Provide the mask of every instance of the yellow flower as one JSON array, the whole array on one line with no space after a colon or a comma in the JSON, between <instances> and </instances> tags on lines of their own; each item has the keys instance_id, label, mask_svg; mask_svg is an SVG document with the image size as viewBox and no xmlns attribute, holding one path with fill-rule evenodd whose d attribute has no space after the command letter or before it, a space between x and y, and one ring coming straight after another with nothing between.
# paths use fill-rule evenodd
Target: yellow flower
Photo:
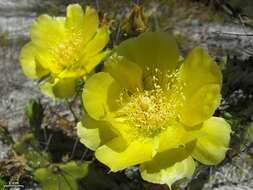
<instances>
[{"instance_id":1,"label":"yellow flower","mask_svg":"<svg viewBox=\"0 0 253 190\"><path fill-rule=\"evenodd\" d=\"M87 113L77 125L78 133L81 142L94 151L97 159L106 165L114 172L140 163L140 171L144 180L155 183L171 185L179 179L192 176L196 167L195 160L207 165L216 165L224 159L230 140L230 125L222 118L212 116L220 101L220 94L222 79L220 69L203 49L197 47L191 51L185 60L179 62L179 53L175 42L171 36L162 32L153 32L143 34L136 38L130 39L120 44L111 58L105 66L105 72L101 72L94 75L86 82L83 94L84 105Z\"/></svg>"},{"instance_id":2,"label":"yellow flower","mask_svg":"<svg viewBox=\"0 0 253 190\"><path fill-rule=\"evenodd\" d=\"M67 7L67 13L66 17L52 17L48 15L39 16L32 25L30 30L31 40L22 49L20 55L20 62L23 70L26 76L34 79L38 79L47 76L49 76L47 80L42 84L41 89L44 93L52 97L67 97L72 96L75 92L76 79L82 77L88 73L108 55L109 51L102 51L109 40L109 31L107 26L103 26L99 28L99 19L95 10L87 6L85 13L79 4L74 4Z\"/></svg>"}]
</instances>

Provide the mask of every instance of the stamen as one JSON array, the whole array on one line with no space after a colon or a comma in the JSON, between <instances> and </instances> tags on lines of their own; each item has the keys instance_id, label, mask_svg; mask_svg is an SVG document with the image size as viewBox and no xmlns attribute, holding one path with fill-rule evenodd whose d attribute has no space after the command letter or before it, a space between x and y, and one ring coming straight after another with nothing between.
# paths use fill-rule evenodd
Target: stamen
<instances>
[{"instance_id":1,"label":"stamen","mask_svg":"<svg viewBox=\"0 0 253 190\"><path fill-rule=\"evenodd\" d=\"M126 101L123 94L128 92L122 93L118 101L123 107L118 114L122 117L125 117L130 126L132 126L135 131L143 136L154 136L166 129L169 123L175 121L179 119L179 110L183 103L185 98L183 92L184 84L180 82L177 70L172 73L167 73L166 78L167 83L164 87L159 84L159 75L163 73L158 70L159 69L155 69L155 74L152 78L153 84L153 90L144 90L142 91L138 90L127 99Z\"/></svg>"},{"instance_id":2,"label":"stamen","mask_svg":"<svg viewBox=\"0 0 253 190\"><path fill-rule=\"evenodd\" d=\"M51 51L50 51L54 58L53 61L56 65L63 69L68 68L75 68L75 69L80 67L82 66L78 63L80 56L80 51L82 44L82 40L81 33L77 31L73 30L71 30L66 33L66 38L57 46L51 49Z\"/></svg>"}]
</instances>

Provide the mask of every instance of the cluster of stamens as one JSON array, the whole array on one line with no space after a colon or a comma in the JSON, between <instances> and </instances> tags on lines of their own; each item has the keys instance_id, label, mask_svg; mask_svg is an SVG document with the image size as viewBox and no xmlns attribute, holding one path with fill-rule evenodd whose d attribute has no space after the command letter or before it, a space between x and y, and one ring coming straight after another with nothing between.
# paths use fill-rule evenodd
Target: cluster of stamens
<instances>
[{"instance_id":1,"label":"cluster of stamens","mask_svg":"<svg viewBox=\"0 0 253 190\"><path fill-rule=\"evenodd\" d=\"M119 100L123 107L120 111L120 115L126 119L130 126L137 130L138 134L145 136L154 136L158 134L162 131L166 129L169 123L179 119L179 110L182 106L185 98L183 94L183 90L184 84L179 80L178 71L174 71L173 73L167 73L165 78L166 84L162 85L158 78L162 74L157 68L152 78L153 86L152 90L141 90L137 89L135 93L128 95L126 95L127 92L122 93Z\"/></svg>"},{"instance_id":2,"label":"cluster of stamens","mask_svg":"<svg viewBox=\"0 0 253 190\"><path fill-rule=\"evenodd\" d=\"M65 38L55 47L51 49L51 54L52 54L54 58L54 62L63 70L67 68L70 68L75 67L79 65L78 63L80 56L80 52L79 50L81 49L82 41L81 32L73 29L72 30L66 31Z\"/></svg>"}]
</instances>

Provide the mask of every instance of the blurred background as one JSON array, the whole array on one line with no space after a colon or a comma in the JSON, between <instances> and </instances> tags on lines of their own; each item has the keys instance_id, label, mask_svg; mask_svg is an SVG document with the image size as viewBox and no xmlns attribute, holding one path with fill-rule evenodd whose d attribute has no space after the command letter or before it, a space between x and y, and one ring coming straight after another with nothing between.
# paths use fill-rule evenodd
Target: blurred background
<instances>
[{"instance_id":1,"label":"blurred background","mask_svg":"<svg viewBox=\"0 0 253 190\"><path fill-rule=\"evenodd\" d=\"M215 114L223 116L231 123L233 130L231 145L227 157L220 165L212 167L200 166L196 173L191 180L184 180L176 183L173 189L183 190L253 190L253 182L253 86L253 0L247 0L114 0L0 0L0 188L10 181L18 181L26 186L26 189L38 189L43 182L35 179L34 174L37 168L43 167L56 163L61 163L71 160L81 160L89 165L88 173L78 182L79 189L92 190L168 190L165 186L149 184L142 181L135 167L114 174L108 173L108 169L95 161L90 164L86 161L93 160L93 154L77 141L75 130L75 120L71 112L75 111L80 117L80 102L72 100L71 105L63 102L54 102L41 94L38 87L38 82L30 80L23 75L18 59L20 49L29 39L29 27L36 17L42 14L48 14L54 16L64 16L67 4L78 3L84 7L88 5L96 8L99 12L101 22L109 24L111 29L111 43L108 47L114 47L123 40L146 31L159 30L166 31L174 34L183 56L190 49L196 46L202 46L213 56L221 68L224 76L222 93L223 97L222 103ZM68 187L62 187L63 190L68 190Z\"/></svg>"}]
</instances>

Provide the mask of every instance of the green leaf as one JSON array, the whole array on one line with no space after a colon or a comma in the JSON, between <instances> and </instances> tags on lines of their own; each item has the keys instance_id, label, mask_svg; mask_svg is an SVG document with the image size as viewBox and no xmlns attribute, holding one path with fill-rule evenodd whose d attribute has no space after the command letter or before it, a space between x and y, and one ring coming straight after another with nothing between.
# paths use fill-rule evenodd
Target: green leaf
<instances>
[{"instance_id":1,"label":"green leaf","mask_svg":"<svg viewBox=\"0 0 253 190\"><path fill-rule=\"evenodd\" d=\"M27 117L28 117L30 125L33 127L38 126L40 126L42 121L43 115L43 108L39 100L31 99L27 105L26 104L25 111Z\"/></svg>"},{"instance_id":2,"label":"green leaf","mask_svg":"<svg viewBox=\"0 0 253 190\"><path fill-rule=\"evenodd\" d=\"M3 189L5 184L7 183L2 179L0 177L0 189Z\"/></svg>"},{"instance_id":3,"label":"green leaf","mask_svg":"<svg viewBox=\"0 0 253 190\"><path fill-rule=\"evenodd\" d=\"M114 173L115 172L106 172L98 163L94 162L89 166L89 172L85 178L81 181L81 184L84 184L84 188L81 189L84 190L151 190L151 188L145 186L150 184L143 181L137 171L137 168L129 168L127 171Z\"/></svg>"},{"instance_id":4,"label":"green leaf","mask_svg":"<svg viewBox=\"0 0 253 190\"><path fill-rule=\"evenodd\" d=\"M40 150L39 147L38 141L37 141L32 133L27 133L19 140L13 145L13 149L15 150L17 154L22 155L24 155L27 161L28 159L29 163L27 164L33 168L43 167L47 165L49 165L48 164L50 160L48 154Z\"/></svg>"},{"instance_id":5,"label":"green leaf","mask_svg":"<svg viewBox=\"0 0 253 190\"><path fill-rule=\"evenodd\" d=\"M76 190L78 189L78 185L77 180L86 176L88 172L88 167L90 163L91 162L86 162L79 164L73 161L63 164L56 164L52 165L47 168L40 168L35 171L35 180L36 180L41 184L42 188L42 190Z\"/></svg>"},{"instance_id":6,"label":"green leaf","mask_svg":"<svg viewBox=\"0 0 253 190\"><path fill-rule=\"evenodd\" d=\"M253 122L251 122L247 128L246 135L246 143L250 143L248 144L253 143Z\"/></svg>"}]
</instances>

